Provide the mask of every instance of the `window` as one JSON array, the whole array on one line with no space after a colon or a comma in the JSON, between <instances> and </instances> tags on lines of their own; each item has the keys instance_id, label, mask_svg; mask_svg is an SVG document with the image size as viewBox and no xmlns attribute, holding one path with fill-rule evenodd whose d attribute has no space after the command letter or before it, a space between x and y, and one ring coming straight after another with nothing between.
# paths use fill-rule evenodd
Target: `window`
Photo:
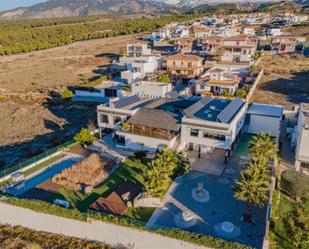
<instances>
[{"instance_id":1,"label":"window","mask_svg":"<svg viewBox=\"0 0 309 249\"><path fill-rule=\"evenodd\" d=\"M122 121L121 117L117 116L114 116L113 118L114 124L120 123Z\"/></svg>"},{"instance_id":2,"label":"window","mask_svg":"<svg viewBox=\"0 0 309 249\"><path fill-rule=\"evenodd\" d=\"M190 136L194 137L198 137L199 131L196 129L190 129Z\"/></svg>"},{"instance_id":3,"label":"window","mask_svg":"<svg viewBox=\"0 0 309 249\"><path fill-rule=\"evenodd\" d=\"M108 119L108 115L102 114L100 116L100 123L103 123L108 124L109 123Z\"/></svg>"},{"instance_id":4,"label":"window","mask_svg":"<svg viewBox=\"0 0 309 249\"><path fill-rule=\"evenodd\" d=\"M216 134L212 134L207 132L203 132L203 137L205 138L214 139L222 141L225 141L225 136L223 135Z\"/></svg>"}]
</instances>

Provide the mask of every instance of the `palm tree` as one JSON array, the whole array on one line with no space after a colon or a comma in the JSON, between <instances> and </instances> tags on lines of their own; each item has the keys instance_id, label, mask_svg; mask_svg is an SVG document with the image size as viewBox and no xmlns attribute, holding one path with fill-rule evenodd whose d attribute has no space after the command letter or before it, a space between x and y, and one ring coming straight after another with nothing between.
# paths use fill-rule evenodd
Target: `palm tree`
<instances>
[{"instance_id":1,"label":"palm tree","mask_svg":"<svg viewBox=\"0 0 309 249\"><path fill-rule=\"evenodd\" d=\"M252 222L252 218L251 205L254 204L262 207L268 198L267 194L269 190L270 185L269 176L269 172L266 166L261 164L257 161L253 161L242 171L239 179L235 181L234 196L237 199L246 203L246 209L244 213L244 221L250 223Z\"/></svg>"},{"instance_id":2,"label":"palm tree","mask_svg":"<svg viewBox=\"0 0 309 249\"><path fill-rule=\"evenodd\" d=\"M249 144L249 148L251 157L254 160L263 160L267 161L275 156L276 151L276 147L274 142L270 135L265 133L261 133L256 136L253 137Z\"/></svg>"}]
</instances>

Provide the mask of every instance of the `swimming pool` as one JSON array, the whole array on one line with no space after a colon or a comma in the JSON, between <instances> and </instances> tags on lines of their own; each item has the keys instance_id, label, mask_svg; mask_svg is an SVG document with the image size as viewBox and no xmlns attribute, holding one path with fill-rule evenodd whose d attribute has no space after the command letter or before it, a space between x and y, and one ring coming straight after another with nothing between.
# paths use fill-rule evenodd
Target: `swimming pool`
<instances>
[{"instance_id":1,"label":"swimming pool","mask_svg":"<svg viewBox=\"0 0 309 249\"><path fill-rule=\"evenodd\" d=\"M51 178L55 175L59 173L63 170L71 166L78 161L82 159L80 158L72 158L65 160L47 169L41 173L13 187L8 187L5 191L12 195L17 196L21 195L45 181Z\"/></svg>"}]
</instances>

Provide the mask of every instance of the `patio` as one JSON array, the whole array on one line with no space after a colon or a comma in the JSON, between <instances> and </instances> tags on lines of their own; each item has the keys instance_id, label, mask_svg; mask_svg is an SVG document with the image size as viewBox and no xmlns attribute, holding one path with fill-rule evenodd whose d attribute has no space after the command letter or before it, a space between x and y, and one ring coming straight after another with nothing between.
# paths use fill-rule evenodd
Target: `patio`
<instances>
[{"instance_id":1,"label":"patio","mask_svg":"<svg viewBox=\"0 0 309 249\"><path fill-rule=\"evenodd\" d=\"M189 151L187 155L189 159L191 164L192 170L218 176L222 175L223 172L227 165L224 161L225 159L225 150L217 149L212 153L201 153L201 155L199 159L198 156L198 152L196 151Z\"/></svg>"},{"instance_id":2,"label":"patio","mask_svg":"<svg viewBox=\"0 0 309 249\"><path fill-rule=\"evenodd\" d=\"M176 228L209 235L246 244L257 248L261 248L264 234L265 227L266 207L262 208L255 207L252 209L253 213L254 224L243 223L242 218L245 208L245 204L237 200L233 197L232 189L234 185L234 180L238 178L243 165L235 158L231 160L221 176L216 176L197 171L193 171L189 174L177 180L172 186L169 191L165 196L162 207L157 209L147 225L150 228L158 227L165 228ZM203 183L204 188L207 192L208 198L198 201L192 193L199 183ZM224 222L231 222L235 228L232 233L225 233L221 228ZM193 219L186 223L180 218L185 210L192 214Z\"/></svg>"}]
</instances>

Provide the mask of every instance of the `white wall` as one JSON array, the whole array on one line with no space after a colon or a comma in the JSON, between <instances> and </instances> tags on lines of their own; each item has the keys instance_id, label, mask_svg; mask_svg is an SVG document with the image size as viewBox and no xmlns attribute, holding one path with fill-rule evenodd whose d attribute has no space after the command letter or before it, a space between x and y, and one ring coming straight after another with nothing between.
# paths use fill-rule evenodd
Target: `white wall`
<instances>
[{"instance_id":1,"label":"white wall","mask_svg":"<svg viewBox=\"0 0 309 249\"><path fill-rule=\"evenodd\" d=\"M199 246L186 242L166 237L156 234L131 228L116 225L99 221L95 221L88 223L41 213L34 212L34 211L6 204L0 202L0 224L9 224L13 226L21 226L35 230L59 234L90 240L104 242L115 246L121 244L127 247L137 249L156 249L160 248L177 249L211 249L205 247Z\"/></svg>"},{"instance_id":2,"label":"white wall","mask_svg":"<svg viewBox=\"0 0 309 249\"><path fill-rule=\"evenodd\" d=\"M250 133L255 134L264 133L268 133L273 137L275 137L277 134L280 128L280 125L281 119L276 117L263 116L259 115L250 115L250 122L249 127L247 132Z\"/></svg>"},{"instance_id":3,"label":"white wall","mask_svg":"<svg viewBox=\"0 0 309 249\"><path fill-rule=\"evenodd\" d=\"M151 152L155 152L157 148L161 148L164 146L162 145L167 145L169 148L173 148L176 143L177 139L177 137L176 137L171 140L170 141L161 139L137 135L119 131L115 133L122 136L125 136L125 141L126 143L125 148L133 150L146 150ZM144 145L142 149L141 143Z\"/></svg>"}]
</instances>

